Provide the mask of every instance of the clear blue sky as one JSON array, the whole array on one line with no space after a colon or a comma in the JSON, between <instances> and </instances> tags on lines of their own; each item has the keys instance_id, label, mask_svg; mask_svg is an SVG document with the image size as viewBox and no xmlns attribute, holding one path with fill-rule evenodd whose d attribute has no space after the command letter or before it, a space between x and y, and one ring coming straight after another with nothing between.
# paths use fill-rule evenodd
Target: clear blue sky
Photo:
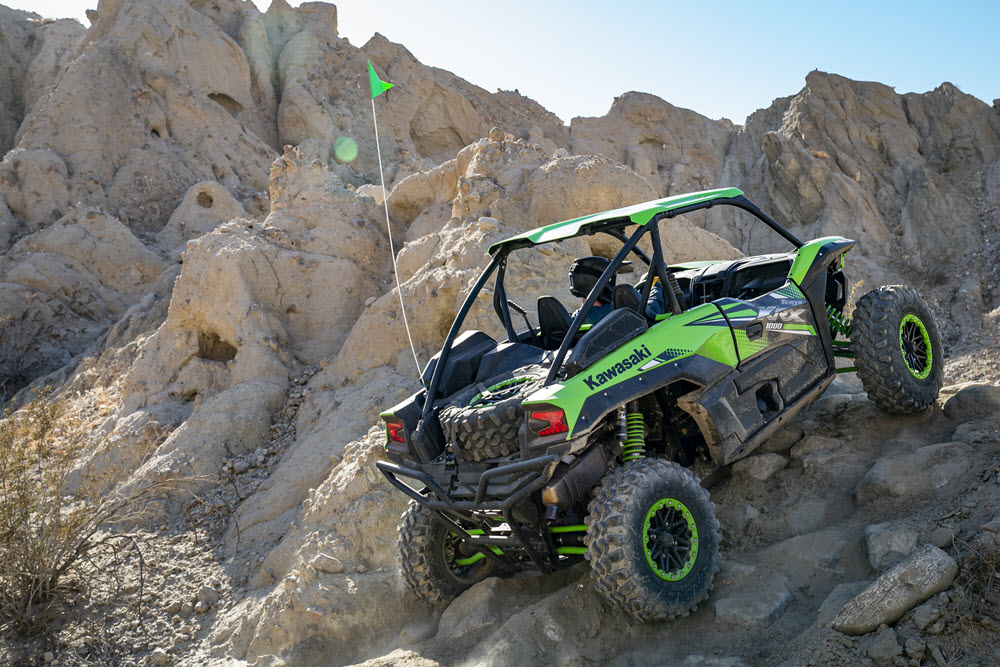
<instances>
[{"instance_id":1,"label":"clear blue sky","mask_svg":"<svg viewBox=\"0 0 1000 667\"><path fill-rule=\"evenodd\" d=\"M901 92L927 92L946 80L989 103L1000 96L996 30L1000 22L1000 2L976 1L945 3L912 0L908 2L754 2L677 3L634 0L603 1L511 0L501 3L466 0L342 0L338 5L340 35L361 46L377 31L406 47L423 63L449 70L488 90L518 89L567 121L576 116L604 115L615 96L632 89L649 92L713 118L727 117L740 124L752 111L769 105L774 98L797 93L812 68L833 72L856 79L881 81ZM0 0L2 4L31 10L47 16L82 16L97 0ZM270 0L253 0L264 10Z\"/></svg>"}]
</instances>

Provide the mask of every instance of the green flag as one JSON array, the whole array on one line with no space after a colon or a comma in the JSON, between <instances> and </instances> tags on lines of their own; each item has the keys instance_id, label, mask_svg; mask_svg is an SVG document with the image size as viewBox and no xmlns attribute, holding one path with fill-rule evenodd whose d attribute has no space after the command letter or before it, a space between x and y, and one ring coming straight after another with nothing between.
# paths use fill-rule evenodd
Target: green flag
<instances>
[{"instance_id":1,"label":"green flag","mask_svg":"<svg viewBox=\"0 0 1000 667\"><path fill-rule=\"evenodd\" d=\"M368 66L371 90L371 95L373 99L386 91L390 88L394 86L394 84L380 80L369 60Z\"/></svg>"}]
</instances>

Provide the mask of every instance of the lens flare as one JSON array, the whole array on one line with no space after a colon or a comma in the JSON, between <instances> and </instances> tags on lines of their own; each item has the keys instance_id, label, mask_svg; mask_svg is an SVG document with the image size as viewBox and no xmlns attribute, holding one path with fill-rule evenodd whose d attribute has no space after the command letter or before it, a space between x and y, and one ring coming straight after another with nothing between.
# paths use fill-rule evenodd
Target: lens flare
<instances>
[{"instance_id":1,"label":"lens flare","mask_svg":"<svg viewBox=\"0 0 1000 667\"><path fill-rule=\"evenodd\" d=\"M356 142L352 137L342 136L335 140L334 145L334 154L338 161L349 163L356 159L358 155L358 146Z\"/></svg>"}]
</instances>

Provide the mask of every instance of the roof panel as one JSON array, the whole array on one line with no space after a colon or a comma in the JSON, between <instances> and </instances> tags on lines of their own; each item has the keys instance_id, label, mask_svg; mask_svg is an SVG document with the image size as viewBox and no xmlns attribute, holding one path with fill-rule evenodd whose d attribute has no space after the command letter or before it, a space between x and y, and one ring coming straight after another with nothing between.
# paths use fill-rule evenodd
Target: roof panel
<instances>
[{"instance_id":1,"label":"roof panel","mask_svg":"<svg viewBox=\"0 0 1000 667\"><path fill-rule=\"evenodd\" d=\"M495 255L503 246L533 246L569 238L579 234L582 228L605 222L620 222L626 219L632 224L645 225L657 214L714 199L736 198L744 194L737 188L719 189L678 195L572 219L538 228L512 237L492 245L489 249L489 255Z\"/></svg>"}]
</instances>

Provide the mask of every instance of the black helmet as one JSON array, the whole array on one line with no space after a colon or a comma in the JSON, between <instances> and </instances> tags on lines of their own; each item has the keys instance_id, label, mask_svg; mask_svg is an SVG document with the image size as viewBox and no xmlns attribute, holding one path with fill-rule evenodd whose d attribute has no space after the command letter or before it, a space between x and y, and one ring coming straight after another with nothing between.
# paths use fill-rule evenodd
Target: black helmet
<instances>
[{"instance_id":1,"label":"black helmet","mask_svg":"<svg viewBox=\"0 0 1000 667\"><path fill-rule=\"evenodd\" d=\"M576 259L569 269L570 290L573 295L582 298L586 298L594 287L603 273L612 262L604 257L590 256ZM604 302L610 302L617 277L613 274L598 299Z\"/></svg>"}]
</instances>

